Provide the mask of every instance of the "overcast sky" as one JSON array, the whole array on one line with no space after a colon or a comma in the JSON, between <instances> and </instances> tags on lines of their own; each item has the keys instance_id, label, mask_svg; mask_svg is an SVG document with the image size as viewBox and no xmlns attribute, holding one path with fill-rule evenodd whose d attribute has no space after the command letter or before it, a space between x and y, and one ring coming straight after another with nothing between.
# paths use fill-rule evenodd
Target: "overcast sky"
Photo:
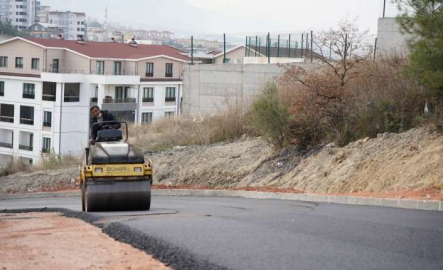
<instances>
[{"instance_id":1,"label":"overcast sky","mask_svg":"<svg viewBox=\"0 0 443 270\"><path fill-rule=\"evenodd\" d=\"M41 0L41 5L49 5L54 9L84 12L100 21L104 20L105 7L108 6L109 20L147 29L168 30L196 34L216 34L225 32L233 34L252 33L287 33L308 30L316 30L327 29L337 24L340 19L347 18L358 18L358 24L360 29L364 30L368 29L372 34L377 32L377 20L381 13L383 0L123 0Z\"/></svg>"}]
</instances>

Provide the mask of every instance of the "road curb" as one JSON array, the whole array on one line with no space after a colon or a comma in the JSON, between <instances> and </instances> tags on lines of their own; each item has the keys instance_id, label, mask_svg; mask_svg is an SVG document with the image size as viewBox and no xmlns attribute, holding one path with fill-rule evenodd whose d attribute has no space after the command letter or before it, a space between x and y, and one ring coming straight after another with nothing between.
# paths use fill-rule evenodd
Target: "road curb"
<instances>
[{"instance_id":1,"label":"road curb","mask_svg":"<svg viewBox=\"0 0 443 270\"><path fill-rule=\"evenodd\" d=\"M322 195L302 193L284 193L262 192L250 191L228 190L204 190L182 189L152 189L152 196L192 196L215 197L234 197L256 199L267 199L290 200L309 202L334 203L348 205L375 206L408 209L436 211L443 211L443 201L428 200L390 199L367 197L348 196ZM0 200L35 198L50 198L73 197L80 197L80 191L75 192L41 193L22 194L0 195Z\"/></svg>"}]
</instances>

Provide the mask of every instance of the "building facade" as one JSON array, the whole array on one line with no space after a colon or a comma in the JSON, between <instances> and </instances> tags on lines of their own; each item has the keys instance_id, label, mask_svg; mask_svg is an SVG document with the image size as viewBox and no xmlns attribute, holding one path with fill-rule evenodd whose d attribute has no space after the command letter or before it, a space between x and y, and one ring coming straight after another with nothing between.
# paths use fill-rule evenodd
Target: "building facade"
<instances>
[{"instance_id":1,"label":"building facade","mask_svg":"<svg viewBox=\"0 0 443 270\"><path fill-rule=\"evenodd\" d=\"M63 30L64 35L64 39L69 40L76 40L80 36L86 38L87 34L86 15L85 13L72 12L68 11L64 12L56 11L49 11L48 18L50 24L55 25L59 28Z\"/></svg>"},{"instance_id":2,"label":"building facade","mask_svg":"<svg viewBox=\"0 0 443 270\"><path fill-rule=\"evenodd\" d=\"M0 0L0 20L5 21L10 21L13 26L20 30L26 30L28 26L34 24L38 19L37 15L39 11L40 7L40 2L35 0Z\"/></svg>"},{"instance_id":3,"label":"building facade","mask_svg":"<svg viewBox=\"0 0 443 270\"><path fill-rule=\"evenodd\" d=\"M79 155L87 145L89 134L90 107L95 104L110 112L120 119L136 123L148 123L156 119L175 116L181 114L182 84L182 72L191 60L180 51L168 46L89 42L61 40L27 39L17 37L0 42L0 167L13 158L18 158L29 164L39 162L46 153Z\"/></svg>"},{"instance_id":4,"label":"building facade","mask_svg":"<svg viewBox=\"0 0 443 270\"><path fill-rule=\"evenodd\" d=\"M9 0L0 0L0 21L4 22L8 20L9 20Z\"/></svg>"},{"instance_id":5,"label":"building facade","mask_svg":"<svg viewBox=\"0 0 443 270\"><path fill-rule=\"evenodd\" d=\"M49 39L57 39L61 36L63 36L63 31L60 29L55 25L53 25L45 23L35 23L28 27L26 31L25 31L27 35L34 38Z\"/></svg>"}]
</instances>

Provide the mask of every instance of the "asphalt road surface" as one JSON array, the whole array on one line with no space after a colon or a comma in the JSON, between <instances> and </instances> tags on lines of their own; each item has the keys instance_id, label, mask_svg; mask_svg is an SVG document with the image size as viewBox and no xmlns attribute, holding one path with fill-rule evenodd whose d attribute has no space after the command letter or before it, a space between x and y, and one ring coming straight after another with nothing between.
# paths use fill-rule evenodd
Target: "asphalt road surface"
<instances>
[{"instance_id":1,"label":"asphalt road surface","mask_svg":"<svg viewBox=\"0 0 443 270\"><path fill-rule=\"evenodd\" d=\"M125 225L141 235L146 235L150 241L174 251L156 256L163 261L186 260L186 256L209 263L205 266L188 264L182 267L176 263L170 264L176 268L279 269L443 269L443 212L424 211L362 206L352 206L322 203L318 204L292 201L242 199L244 198L153 196L151 212L99 213L103 226ZM80 198L49 198L45 199L27 199L0 201L0 210L50 207L63 208L80 211Z\"/></svg>"}]
</instances>

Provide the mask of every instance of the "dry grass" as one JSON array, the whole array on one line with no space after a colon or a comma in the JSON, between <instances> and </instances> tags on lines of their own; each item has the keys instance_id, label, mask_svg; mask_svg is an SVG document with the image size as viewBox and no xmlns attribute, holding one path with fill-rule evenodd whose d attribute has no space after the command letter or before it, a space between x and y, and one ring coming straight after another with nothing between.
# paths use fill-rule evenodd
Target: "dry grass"
<instances>
[{"instance_id":1,"label":"dry grass","mask_svg":"<svg viewBox=\"0 0 443 270\"><path fill-rule=\"evenodd\" d=\"M66 168L75 167L81 165L84 159L85 158L71 155L64 155L60 157L54 154L50 154L48 155L44 155L40 163L32 166L27 165L23 161L18 158L14 157L4 168L0 168L0 177L10 175L21 172L27 172L47 170L54 170Z\"/></svg>"},{"instance_id":2,"label":"dry grass","mask_svg":"<svg viewBox=\"0 0 443 270\"><path fill-rule=\"evenodd\" d=\"M66 155L59 156L54 154L50 154L48 155L43 156L41 163L37 165L31 167L32 172L33 171L50 170L55 170L65 168L74 167L78 166L82 164L84 160L84 157L80 156Z\"/></svg>"},{"instance_id":3,"label":"dry grass","mask_svg":"<svg viewBox=\"0 0 443 270\"><path fill-rule=\"evenodd\" d=\"M5 176L6 176L20 172L26 171L30 171L30 167L27 165L26 165L20 160L16 158L13 158L5 167L1 168L0 169L0 177Z\"/></svg>"},{"instance_id":4,"label":"dry grass","mask_svg":"<svg viewBox=\"0 0 443 270\"><path fill-rule=\"evenodd\" d=\"M231 106L228 110L218 115L198 118L180 117L182 118L164 119L155 121L151 124L135 125L130 127L130 141L143 151L159 151L178 146L201 145L207 145L227 140L232 140L240 137L244 134L256 134L250 126L247 114L242 106Z\"/></svg>"}]
</instances>

